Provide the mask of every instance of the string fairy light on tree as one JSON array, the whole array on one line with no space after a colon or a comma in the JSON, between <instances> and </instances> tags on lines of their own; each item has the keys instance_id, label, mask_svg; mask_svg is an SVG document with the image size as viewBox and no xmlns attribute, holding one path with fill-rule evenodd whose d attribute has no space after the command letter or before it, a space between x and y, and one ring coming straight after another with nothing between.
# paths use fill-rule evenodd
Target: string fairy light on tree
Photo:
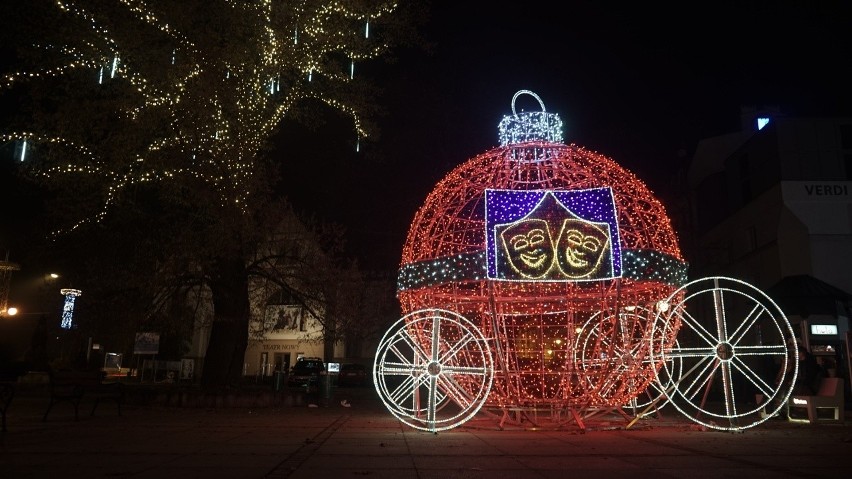
<instances>
[{"instance_id":1,"label":"string fairy light on tree","mask_svg":"<svg viewBox=\"0 0 852 479\"><path fill-rule=\"evenodd\" d=\"M98 176L103 186L102 211L70 227L101 217L129 186L147 182L191 180L201 182L217 193L220 204L246 208L259 152L279 124L303 100L314 99L351 117L357 146L368 134L355 93L347 89L354 79L355 63L379 57L391 47L388 39L375 34L391 21L398 8L396 1L308 1L280 2L269 0L246 2L233 0L172 2L135 0L93 1L54 0L57 28L48 28L35 47L41 65L3 75L1 86L10 91L52 82L66 85L56 93L69 103L50 116L47 109L20 130L2 132L2 140L22 142L20 160L31 160L30 170L46 179L71 173ZM48 159L62 157L62 167ZM373 36L362 30L372 23Z\"/></svg>"}]
</instances>

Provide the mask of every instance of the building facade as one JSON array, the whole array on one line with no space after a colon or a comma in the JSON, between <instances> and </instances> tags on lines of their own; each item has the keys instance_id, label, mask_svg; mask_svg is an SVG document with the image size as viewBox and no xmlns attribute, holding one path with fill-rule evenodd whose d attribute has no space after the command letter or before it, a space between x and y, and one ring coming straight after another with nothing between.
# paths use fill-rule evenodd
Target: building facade
<instances>
[{"instance_id":1,"label":"building facade","mask_svg":"<svg viewBox=\"0 0 852 479\"><path fill-rule=\"evenodd\" d=\"M323 359L324 347L322 317L324 313L322 296L309 281L312 270L324 262L316 260L324 255L312 233L292 214L287 214L253 258L248 259L254 272L249 278L250 315L247 347L244 358L243 376L262 379L271 377L275 371L287 372L300 357L318 357ZM199 287L190 299L195 306L195 323L190 350L183 360L192 362L192 368L196 377L201 375L214 315L212 298L207 287ZM335 357L343 357L343 344L337 344L334 349ZM302 291L302 296L298 298L294 291Z\"/></svg>"},{"instance_id":2,"label":"building facade","mask_svg":"<svg viewBox=\"0 0 852 479\"><path fill-rule=\"evenodd\" d=\"M837 361L847 380L850 367L848 353L849 310L852 287L852 118L793 118L779 115L777 111L743 110L741 131L699 141L687 173L692 219L690 277L729 276L750 282L773 298L784 312L799 337L812 352L825 355L827 360ZM831 334L812 335L812 325L830 325Z\"/></svg>"}]
</instances>

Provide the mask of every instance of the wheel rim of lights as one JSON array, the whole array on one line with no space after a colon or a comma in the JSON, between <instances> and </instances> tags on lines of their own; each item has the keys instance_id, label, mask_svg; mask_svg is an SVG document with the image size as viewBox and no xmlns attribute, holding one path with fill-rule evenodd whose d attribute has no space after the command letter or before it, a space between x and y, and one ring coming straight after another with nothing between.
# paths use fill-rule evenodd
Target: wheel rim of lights
<instances>
[{"instance_id":1,"label":"wheel rim of lights","mask_svg":"<svg viewBox=\"0 0 852 479\"><path fill-rule=\"evenodd\" d=\"M492 355L487 340L475 325L460 315L449 311L433 309L412 312L397 321L385 334L379 344L373 370L374 385L385 406L401 421L417 429L433 432L454 428L472 418L480 409L491 388L493 373Z\"/></svg>"},{"instance_id":2,"label":"wheel rim of lights","mask_svg":"<svg viewBox=\"0 0 852 479\"><path fill-rule=\"evenodd\" d=\"M682 362L679 357L667 358L670 364L665 368L657 368L649 349L654 341L645 341L646 331L639 329L651 327L650 318L660 319L656 312L637 306L627 306L617 315L602 311L595 314L586 322L578 333L574 349L574 362L577 368L585 372L583 376L589 390L599 397L599 403L607 403L610 397L631 397L630 401L624 405L642 416L659 411L668 403L666 391L682 373ZM641 367L636 374L630 374L634 362L641 362ZM605 356L599 357L587 357L593 350ZM677 349L678 343L675 338L674 344Z\"/></svg>"},{"instance_id":3,"label":"wheel rim of lights","mask_svg":"<svg viewBox=\"0 0 852 479\"><path fill-rule=\"evenodd\" d=\"M657 344L650 349L667 374L679 374L673 385L667 388L672 405L692 420L709 428L721 430L740 430L756 426L780 411L788 401L798 371L797 360L793 369L787 368L789 355L797 356L796 347L788 347L795 338L795 334L787 318L775 302L764 293L748 283L732 278L719 276L698 279L687 284L673 294L667 310L659 312L659 319L653 323L655 331L652 335ZM780 384L774 384L776 371L766 371L763 366L768 358L778 360L781 365ZM749 385L765 397L758 405L751 392L745 393L740 388L732 387L733 383ZM682 362L682 372L668 371L671 363ZM679 337L676 345L669 338L674 334Z\"/></svg>"}]
</instances>

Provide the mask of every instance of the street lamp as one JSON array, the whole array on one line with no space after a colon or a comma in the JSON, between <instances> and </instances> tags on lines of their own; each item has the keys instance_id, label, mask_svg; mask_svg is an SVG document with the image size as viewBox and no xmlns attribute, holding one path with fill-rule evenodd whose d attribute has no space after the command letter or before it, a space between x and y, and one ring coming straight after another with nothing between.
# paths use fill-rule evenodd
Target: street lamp
<instances>
[{"instance_id":1,"label":"street lamp","mask_svg":"<svg viewBox=\"0 0 852 479\"><path fill-rule=\"evenodd\" d=\"M9 288L12 272L20 269L20 265L8 261L8 252L7 252L5 261L0 261L0 315L7 315L11 313L8 310L8 304Z\"/></svg>"}]
</instances>

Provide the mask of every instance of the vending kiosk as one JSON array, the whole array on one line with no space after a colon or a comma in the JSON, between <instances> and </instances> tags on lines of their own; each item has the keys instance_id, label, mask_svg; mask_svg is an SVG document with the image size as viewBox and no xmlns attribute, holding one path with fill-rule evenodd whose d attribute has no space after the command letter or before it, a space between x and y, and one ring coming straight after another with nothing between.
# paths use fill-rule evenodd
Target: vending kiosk
<instances>
[{"instance_id":1,"label":"vending kiosk","mask_svg":"<svg viewBox=\"0 0 852 479\"><path fill-rule=\"evenodd\" d=\"M803 342L811 354L815 356L826 371L829 376L845 377L848 382L849 376L848 368L844 366L848 359L848 348L845 343L848 330L848 319L842 316L834 317L821 315L816 317L809 318L801 322Z\"/></svg>"}]
</instances>

